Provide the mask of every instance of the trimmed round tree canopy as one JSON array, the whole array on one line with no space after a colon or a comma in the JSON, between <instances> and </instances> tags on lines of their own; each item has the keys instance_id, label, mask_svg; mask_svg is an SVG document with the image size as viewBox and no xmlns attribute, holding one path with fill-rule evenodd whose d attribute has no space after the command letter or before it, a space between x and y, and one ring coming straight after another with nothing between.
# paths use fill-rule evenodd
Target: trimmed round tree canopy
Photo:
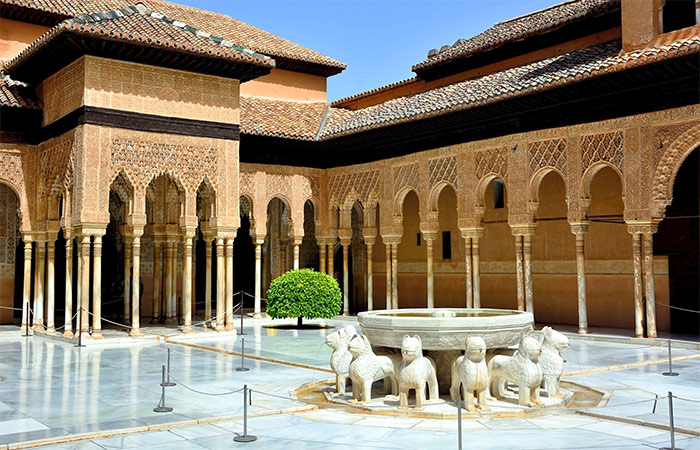
<instances>
[{"instance_id":1,"label":"trimmed round tree canopy","mask_svg":"<svg viewBox=\"0 0 700 450\"><path fill-rule=\"evenodd\" d=\"M342 305L341 292L337 282L329 275L308 269L290 271L273 280L267 293L267 314L273 318L297 318L300 326L302 318L312 319L317 318L332 318L341 312Z\"/></svg>"}]
</instances>

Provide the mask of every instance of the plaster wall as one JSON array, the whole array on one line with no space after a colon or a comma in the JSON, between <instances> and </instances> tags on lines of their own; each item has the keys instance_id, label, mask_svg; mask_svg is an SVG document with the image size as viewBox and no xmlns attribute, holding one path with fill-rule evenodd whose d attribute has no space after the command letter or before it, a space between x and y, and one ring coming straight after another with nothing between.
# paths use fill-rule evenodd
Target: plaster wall
<instances>
[{"instance_id":1,"label":"plaster wall","mask_svg":"<svg viewBox=\"0 0 700 450\"><path fill-rule=\"evenodd\" d=\"M49 124L84 105L170 117L236 124L240 123L239 94L239 80L232 79L89 56L84 56L49 77L38 86L38 94L45 104L43 125Z\"/></svg>"},{"instance_id":2,"label":"plaster wall","mask_svg":"<svg viewBox=\"0 0 700 450\"><path fill-rule=\"evenodd\" d=\"M2 18L0 18L0 60L9 60L13 58L48 30L48 27Z\"/></svg>"},{"instance_id":3,"label":"plaster wall","mask_svg":"<svg viewBox=\"0 0 700 450\"><path fill-rule=\"evenodd\" d=\"M326 77L289 71L275 68L269 74L244 83L240 87L240 91L241 95L276 99L304 101L313 102L326 101L327 97L326 93L327 83Z\"/></svg>"}]
</instances>

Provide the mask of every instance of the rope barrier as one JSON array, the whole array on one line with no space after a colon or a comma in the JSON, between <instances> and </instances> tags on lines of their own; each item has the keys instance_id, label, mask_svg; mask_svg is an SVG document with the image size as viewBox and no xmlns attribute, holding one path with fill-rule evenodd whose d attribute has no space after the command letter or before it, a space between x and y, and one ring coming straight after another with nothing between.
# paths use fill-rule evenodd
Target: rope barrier
<instances>
[{"instance_id":1,"label":"rope barrier","mask_svg":"<svg viewBox=\"0 0 700 450\"><path fill-rule=\"evenodd\" d=\"M16 308L0 306L0 309L12 310L19 311L23 311L23 309L21 308Z\"/></svg>"},{"instance_id":2,"label":"rope barrier","mask_svg":"<svg viewBox=\"0 0 700 450\"><path fill-rule=\"evenodd\" d=\"M101 317L100 320L109 323L122 327L132 329L133 327L123 324L106 319L103 317ZM94 317L94 315L92 312L88 311L87 311L89 315Z\"/></svg>"},{"instance_id":3,"label":"rope barrier","mask_svg":"<svg viewBox=\"0 0 700 450\"><path fill-rule=\"evenodd\" d=\"M202 395L213 396L225 396L234 394L239 392L243 390L243 387L237 390L221 393L209 393L197 390L188 386L173 376L172 376L171 372L166 372L167 375L174 380L181 386L191 391Z\"/></svg>"},{"instance_id":4,"label":"rope barrier","mask_svg":"<svg viewBox=\"0 0 700 450\"><path fill-rule=\"evenodd\" d=\"M688 402L699 403L700 403L700 399L694 399L686 398L675 395L673 395L673 399L674 398Z\"/></svg>"},{"instance_id":5,"label":"rope barrier","mask_svg":"<svg viewBox=\"0 0 700 450\"><path fill-rule=\"evenodd\" d=\"M700 314L700 311L696 310L689 309L683 308L678 307L659 302L657 300L656 304L659 305L665 306L669 308L678 310L686 312L697 313L695 314Z\"/></svg>"}]
</instances>

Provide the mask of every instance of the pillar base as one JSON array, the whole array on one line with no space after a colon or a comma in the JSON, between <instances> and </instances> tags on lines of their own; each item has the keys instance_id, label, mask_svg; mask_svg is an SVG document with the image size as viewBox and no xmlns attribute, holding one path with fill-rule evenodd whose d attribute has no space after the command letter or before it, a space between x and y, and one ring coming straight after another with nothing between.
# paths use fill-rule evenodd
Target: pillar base
<instances>
[{"instance_id":1,"label":"pillar base","mask_svg":"<svg viewBox=\"0 0 700 450\"><path fill-rule=\"evenodd\" d=\"M255 313L254 313L252 317L254 318L252 319L262 319L263 317L261 313L257 312Z\"/></svg>"},{"instance_id":2,"label":"pillar base","mask_svg":"<svg viewBox=\"0 0 700 450\"><path fill-rule=\"evenodd\" d=\"M46 334L50 334L52 335L56 334L56 330L55 327L50 327L46 329Z\"/></svg>"},{"instance_id":3,"label":"pillar base","mask_svg":"<svg viewBox=\"0 0 700 450\"><path fill-rule=\"evenodd\" d=\"M89 337L89 338L99 340L104 339L103 334L102 336L101 330L93 330L93 332Z\"/></svg>"},{"instance_id":4,"label":"pillar base","mask_svg":"<svg viewBox=\"0 0 700 450\"><path fill-rule=\"evenodd\" d=\"M588 334L588 332L587 328L579 328L577 332L577 334L579 334L583 335Z\"/></svg>"},{"instance_id":5,"label":"pillar base","mask_svg":"<svg viewBox=\"0 0 700 450\"><path fill-rule=\"evenodd\" d=\"M235 327L232 325L226 325L223 330L226 331L231 331L235 330Z\"/></svg>"},{"instance_id":6,"label":"pillar base","mask_svg":"<svg viewBox=\"0 0 700 450\"><path fill-rule=\"evenodd\" d=\"M31 327L32 331L39 332L44 332L45 330L43 324L36 324Z\"/></svg>"},{"instance_id":7,"label":"pillar base","mask_svg":"<svg viewBox=\"0 0 700 450\"><path fill-rule=\"evenodd\" d=\"M637 334L636 333L635 338L640 339L644 338L643 334Z\"/></svg>"},{"instance_id":8,"label":"pillar base","mask_svg":"<svg viewBox=\"0 0 700 450\"><path fill-rule=\"evenodd\" d=\"M226 331L225 327L223 326L217 325L214 329L215 331L220 332Z\"/></svg>"},{"instance_id":9,"label":"pillar base","mask_svg":"<svg viewBox=\"0 0 700 450\"><path fill-rule=\"evenodd\" d=\"M183 333L188 334L194 333L194 331L192 327L188 325L184 327L182 331Z\"/></svg>"},{"instance_id":10,"label":"pillar base","mask_svg":"<svg viewBox=\"0 0 700 450\"><path fill-rule=\"evenodd\" d=\"M138 328L134 328L130 331L129 336L132 337L141 337L143 336L139 329Z\"/></svg>"},{"instance_id":11,"label":"pillar base","mask_svg":"<svg viewBox=\"0 0 700 450\"><path fill-rule=\"evenodd\" d=\"M648 338L653 339L657 338L657 334L655 333L648 333L647 339Z\"/></svg>"},{"instance_id":12,"label":"pillar base","mask_svg":"<svg viewBox=\"0 0 700 450\"><path fill-rule=\"evenodd\" d=\"M68 338L72 338L74 335L72 331L68 330L67 330L61 335L64 337Z\"/></svg>"}]
</instances>

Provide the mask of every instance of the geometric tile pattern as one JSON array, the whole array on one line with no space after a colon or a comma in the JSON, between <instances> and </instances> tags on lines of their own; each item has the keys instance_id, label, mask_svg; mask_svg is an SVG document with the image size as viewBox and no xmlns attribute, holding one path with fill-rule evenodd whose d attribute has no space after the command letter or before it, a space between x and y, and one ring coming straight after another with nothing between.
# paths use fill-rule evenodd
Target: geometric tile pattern
<instances>
[{"instance_id":1,"label":"geometric tile pattern","mask_svg":"<svg viewBox=\"0 0 700 450\"><path fill-rule=\"evenodd\" d=\"M481 180L487 173L495 173L501 176L505 180L508 170L508 147L500 147L496 148L491 148L477 152L475 156L476 170L476 176L477 180Z\"/></svg>"},{"instance_id":2,"label":"geometric tile pattern","mask_svg":"<svg viewBox=\"0 0 700 450\"><path fill-rule=\"evenodd\" d=\"M334 175L329 178L329 191L330 201L337 204L341 204L346 201L351 193L357 196L359 201L366 205L373 199L378 198L378 190L380 175L379 170L373 170L369 171Z\"/></svg>"},{"instance_id":3,"label":"geometric tile pattern","mask_svg":"<svg viewBox=\"0 0 700 450\"><path fill-rule=\"evenodd\" d=\"M529 143L529 164L530 172L533 173L542 168L547 167L551 167L559 169L562 173L566 173L566 166L567 158L566 151L567 145L565 139L561 138L532 142Z\"/></svg>"},{"instance_id":4,"label":"geometric tile pattern","mask_svg":"<svg viewBox=\"0 0 700 450\"><path fill-rule=\"evenodd\" d=\"M428 161L429 179L431 189L438 181L446 181L452 184L456 189L457 185L457 158L454 156L447 156L449 157L436 158Z\"/></svg>"}]
</instances>

